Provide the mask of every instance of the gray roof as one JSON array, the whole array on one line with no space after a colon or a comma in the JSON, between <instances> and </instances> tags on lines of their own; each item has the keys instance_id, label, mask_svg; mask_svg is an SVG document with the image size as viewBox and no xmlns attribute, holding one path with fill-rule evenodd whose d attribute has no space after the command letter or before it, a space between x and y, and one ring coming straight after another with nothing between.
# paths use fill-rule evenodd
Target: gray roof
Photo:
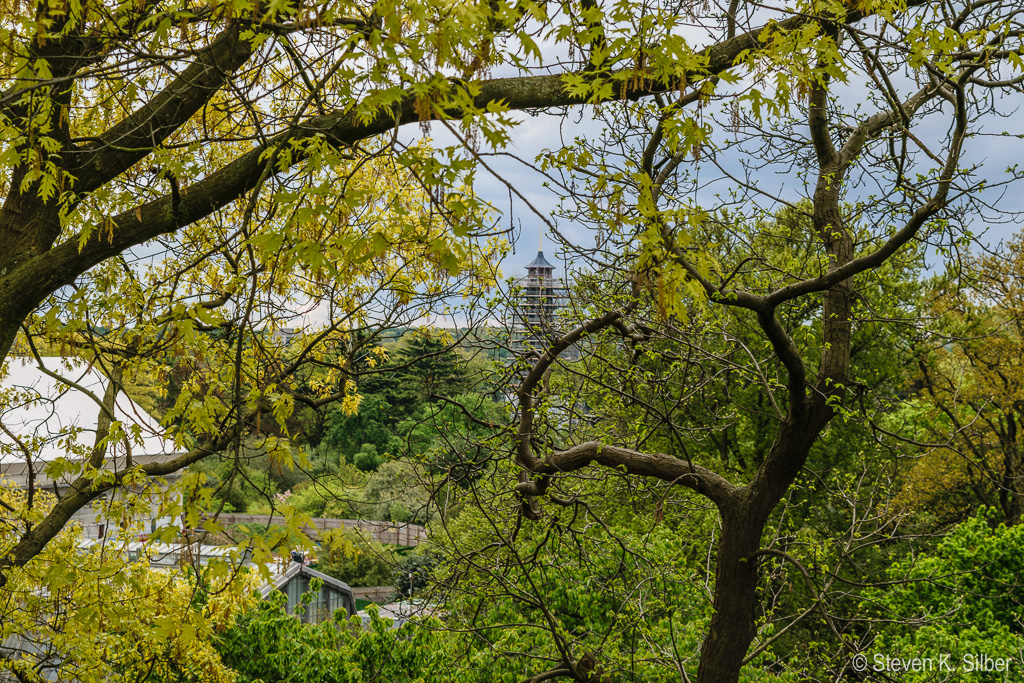
<instances>
[{"instance_id":1,"label":"gray roof","mask_svg":"<svg viewBox=\"0 0 1024 683\"><path fill-rule=\"evenodd\" d=\"M539 251L535 260L526 266L527 269L555 269L553 265L547 261L542 251Z\"/></svg>"},{"instance_id":2,"label":"gray roof","mask_svg":"<svg viewBox=\"0 0 1024 683\"><path fill-rule=\"evenodd\" d=\"M260 591L262 597L266 598L275 590L280 589L296 576L303 575L310 579L315 578L321 579L325 585L353 597L352 588L346 583L335 578L315 570L308 566L291 560L280 572L271 575L271 581L263 586Z\"/></svg>"},{"instance_id":3,"label":"gray roof","mask_svg":"<svg viewBox=\"0 0 1024 683\"><path fill-rule=\"evenodd\" d=\"M83 551L109 547L115 550L133 553L138 557L145 557L152 566L175 566L184 561L189 564L195 561L204 565L213 560L225 561L235 565L251 565L250 551L240 549L234 546L216 546L192 543L178 543L170 544L147 541L130 541L120 546L105 539L84 539L78 543L78 548Z\"/></svg>"},{"instance_id":4,"label":"gray roof","mask_svg":"<svg viewBox=\"0 0 1024 683\"><path fill-rule=\"evenodd\" d=\"M28 462L5 462L0 459L0 474L9 477L15 485L25 488L28 486ZM148 454L132 455L132 466L143 466L160 463L167 463L177 458L178 454L161 453L153 455ZM35 475L35 486L49 489L55 482L45 473L49 462L42 460L33 460L32 469ZM123 455L113 452L104 460L103 469L116 472L120 471L126 467L127 461ZM56 482L59 487L67 487L77 478L78 474L71 472L60 477ZM176 479L180 473L176 472L164 475L164 479Z\"/></svg>"}]
</instances>

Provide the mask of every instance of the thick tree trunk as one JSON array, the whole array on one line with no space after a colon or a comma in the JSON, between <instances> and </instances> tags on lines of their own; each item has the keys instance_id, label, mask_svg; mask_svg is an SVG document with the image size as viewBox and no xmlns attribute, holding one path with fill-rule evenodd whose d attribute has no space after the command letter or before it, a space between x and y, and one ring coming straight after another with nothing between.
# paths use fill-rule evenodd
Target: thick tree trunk
<instances>
[{"instance_id":1,"label":"thick tree trunk","mask_svg":"<svg viewBox=\"0 0 1024 683\"><path fill-rule=\"evenodd\" d=\"M731 502L720 506L722 530L717 559L714 611L702 649L697 679L698 683L733 683L739 680L741 664L757 634L759 569L756 554L760 549L765 526L772 512L785 495L806 461L811 447L833 414L823 402L815 402L796 415L790 414L762 467L749 486L736 492Z\"/></svg>"},{"instance_id":2,"label":"thick tree trunk","mask_svg":"<svg viewBox=\"0 0 1024 683\"><path fill-rule=\"evenodd\" d=\"M790 411L768 456L749 485L738 494L735 507L720 506L723 527L719 549L715 593L715 610L702 651L697 683L734 683L739 680L741 663L756 635L757 610L760 604L757 594L759 574L755 553L759 550L765 524L775 507L795 480L818 436L834 415L831 397L842 399L849 381L853 292L851 279L846 278L825 290L822 307L822 352L814 391L808 397L805 386L793 386L794 377L803 377L802 359L787 361L780 355L790 374ZM840 205L841 189L845 167L842 157L832 145L828 133L826 90L820 87L811 96L809 122L820 166L820 172L813 200L812 222L828 253L830 272L849 264L854 258L853 241L844 223ZM774 312L761 322L764 328Z\"/></svg>"},{"instance_id":3,"label":"thick tree trunk","mask_svg":"<svg viewBox=\"0 0 1024 683\"><path fill-rule=\"evenodd\" d=\"M1018 440L1017 416L1014 410L1009 410L1005 419L1006 426L1000 438L1003 460L1002 480L999 493L999 498L1004 517L1008 524L1020 524L1024 508L1024 458Z\"/></svg>"},{"instance_id":4,"label":"thick tree trunk","mask_svg":"<svg viewBox=\"0 0 1024 683\"><path fill-rule=\"evenodd\" d=\"M757 632L756 621L758 574L757 560L751 556L759 550L764 521L747 517L748 502L740 497L732 510L722 512L722 533L718 552L714 604L714 611L702 649L697 678L698 683L714 683L738 681L740 675L741 663Z\"/></svg>"}]
</instances>

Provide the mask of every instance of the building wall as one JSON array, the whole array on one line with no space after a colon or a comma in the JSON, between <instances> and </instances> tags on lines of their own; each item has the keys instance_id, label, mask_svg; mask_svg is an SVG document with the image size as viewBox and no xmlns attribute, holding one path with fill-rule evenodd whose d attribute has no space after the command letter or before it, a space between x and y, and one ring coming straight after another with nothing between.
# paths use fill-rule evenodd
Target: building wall
<instances>
[{"instance_id":1,"label":"building wall","mask_svg":"<svg viewBox=\"0 0 1024 683\"><path fill-rule=\"evenodd\" d=\"M287 608L288 612L297 616L305 623L318 623L332 618L335 612L340 609L349 615L355 614L356 610L353 597L349 594L344 593L325 583L321 587L319 592L311 603L305 606L301 604L301 597L310 590L310 578L302 574L298 574L290 579L287 583L278 589L286 595L288 601Z\"/></svg>"}]
</instances>

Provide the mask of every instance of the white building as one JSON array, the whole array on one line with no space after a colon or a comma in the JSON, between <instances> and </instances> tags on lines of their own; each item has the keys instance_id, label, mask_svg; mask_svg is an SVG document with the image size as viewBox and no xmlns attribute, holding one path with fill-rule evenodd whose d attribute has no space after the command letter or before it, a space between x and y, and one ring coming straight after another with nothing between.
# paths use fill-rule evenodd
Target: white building
<instances>
[{"instance_id":1,"label":"white building","mask_svg":"<svg viewBox=\"0 0 1024 683\"><path fill-rule=\"evenodd\" d=\"M34 359L11 358L0 383L0 473L12 484L25 488L31 483L37 489L59 494L67 490L93 449L102 402L109 380L97 368L78 360L44 356L42 366L52 374L45 373ZM172 440L164 438L164 428L122 391L116 397L113 414L130 437L108 445L102 469L115 472L155 462L167 462L179 454ZM106 524L98 509L104 504L102 500L93 506L79 511L73 519L83 525L86 538L100 538L106 533ZM160 518L156 500L159 489L153 488L150 519L144 521L151 530L157 526L175 522L170 518ZM55 474L55 465L70 470L63 474Z\"/></svg>"}]
</instances>

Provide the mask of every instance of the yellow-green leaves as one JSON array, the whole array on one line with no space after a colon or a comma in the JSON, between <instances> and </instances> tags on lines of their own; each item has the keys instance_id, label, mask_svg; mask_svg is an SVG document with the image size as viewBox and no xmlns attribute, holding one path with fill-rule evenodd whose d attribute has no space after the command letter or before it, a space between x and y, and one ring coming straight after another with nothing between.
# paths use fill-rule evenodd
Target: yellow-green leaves
<instances>
[{"instance_id":1,"label":"yellow-green leaves","mask_svg":"<svg viewBox=\"0 0 1024 683\"><path fill-rule=\"evenodd\" d=\"M146 560L132 561L127 546L134 536L112 534L102 543L84 543L79 526L71 525L58 535L41 554L17 571L5 571L7 582L0 590L0 639L28 653L47 652L47 664L64 678L82 681L132 681L143 675L182 680L232 683L234 676L221 662L211 644L212 634L228 627L240 611L253 604L250 579L211 565L201 576L179 569L164 571L150 569ZM6 523L0 525L0 552L7 553L16 537L12 519L34 519L39 508L48 508L54 501L45 491L36 493L36 510L28 510L26 493L5 479L0 479L0 499ZM0 673L18 670L26 680L41 680L35 659L0 658ZM198 595L209 596L198 602Z\"/></svg>"}]
</instances>

